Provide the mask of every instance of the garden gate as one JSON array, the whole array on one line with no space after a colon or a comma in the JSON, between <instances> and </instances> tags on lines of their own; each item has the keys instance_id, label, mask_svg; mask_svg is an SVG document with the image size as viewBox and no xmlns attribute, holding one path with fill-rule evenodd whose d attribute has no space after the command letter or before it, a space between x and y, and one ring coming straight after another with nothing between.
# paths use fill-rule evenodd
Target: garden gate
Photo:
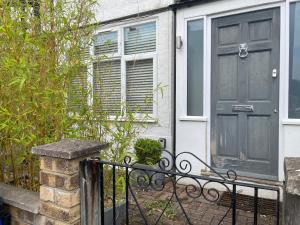
<instances>
[{"instance_id":1,"label":"garden gate","mask_svg":"<svg viewBox=\"0 0 300 225\"><path fill-rule=\"evenodd\" d=\"M131 162L131 157L125 157L124 162L120 163L103 161L98 158L82 161L80 165L81 207L81 225L109 225L124 224L128 225L176 224L200 225L205 224L226 224L230 225L243 224L269 224L280 225L280 188L237 181L237 174L232 170L228 170L226 174L220 173L190 152L183 152L174 157L169 151L164 151L164 157L153 167L145 166ZM203 164L207 169L210 175L194 175L193 165L196 161ZM194 161L187 161L185 155L193 156ZM265 195L269 195L269 199L260 198ZM241 190L248 195L240 194Z\"/></svg>"}]
</instances>

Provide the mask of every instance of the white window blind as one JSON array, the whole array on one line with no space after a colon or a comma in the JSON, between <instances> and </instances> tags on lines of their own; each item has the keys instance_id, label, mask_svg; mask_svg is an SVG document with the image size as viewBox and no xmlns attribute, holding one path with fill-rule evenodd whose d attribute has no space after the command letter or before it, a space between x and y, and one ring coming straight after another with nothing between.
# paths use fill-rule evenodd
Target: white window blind
<instances>
[{"instance_id":1,"label":"white window blind","mask_svg":"<svg viewBox=\"0 0 300 225\"><path fill-rule=\"evenodd\" d=\"M90 51L89 46L87 47L82 48L81 52L81 56L83 60L88 60L90 57Z\"/></svg>"},{"instance_id":2,"label":"white window blind","mask_svg":"<svg viewBox=\"0 0 300 225\"><path fill-rule=\"evenodd\" d=\"M80 73L74 77L74 78L71 82L69 89L68 98L68 107L74 110L79 110L81 106L83 103L87 103L87 66L83 66L81 69Z\"/></svg>"},{"instance_id":3,"label":"white window blind","mask_svg":"<svg viewBox=\"0 0 300 225\"><path fill-rule=\"evenodd\" d=\"M94 36L94 55L112 54L118 52L118 34L115 30L115 32L105 32L99 33L99 34Z\"/></svg>"},{"instance_id":4,"label":"white window blind","mask_svg":"<svg viewBox=\"0 0 300 225\"><path fill-rule=\"evenodd\" d=\"M126 102L128 110L133 111L137 111L143 113L153 113L153 59L142 59L144 60L130 61L126 61Z\"/></svg>"},{"instance_id":5,"label":"white window blind","mask_svg":"<svg viewBox=\"0 0 300 225\"><path fill-rule=\"evenodd\" d=\"M150 23L140 25L132 26L125 28L124 33L125 31L125 41L124 46L126 55L135 54L141 53L152 52L156 51L156 25L155 21Z\"/></svg>"},{"instance_id":6,"label":"white window blind","mask_svg":"<svg viewBox=\"0 0 300 225\"><path fill-rule=\"evenodd\" d=\"M121 111L121 60L113 60L111 61L94 62L93 67L93 88L94 100L100 100L103 110L111 114L115 114Z\"/></svg>"}]
</instances>

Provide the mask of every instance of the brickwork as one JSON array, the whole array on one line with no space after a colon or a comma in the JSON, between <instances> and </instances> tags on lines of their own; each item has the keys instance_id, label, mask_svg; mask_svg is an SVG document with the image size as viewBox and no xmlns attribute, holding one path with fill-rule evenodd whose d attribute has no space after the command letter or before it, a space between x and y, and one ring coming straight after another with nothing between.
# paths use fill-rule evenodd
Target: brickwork
<instances>
[{"instance_id":1,"label":"brickwork","mask_svg":"<svg viewBox=\"0 0 300 225\"><path fill-rule=\"evenodd\" d=\"M98 156L100 150L107 146L95 142L72 140L64 140L60 142L34 148L32 153L41 154L40 167L40 213L44 218L40 225L80 225L80 205L79 172L79 164L81 160L94 156Z\"/></svg>"},{"instance_id":2,"label":"brickwork","mask_svg":"<svg viewBox=\"0 0 300 225\"><path fill-rule=\"evenodd\" d=\"M80 208L79 185L79 162L83 158L77 159L65 159L53 158L45 156L41 156L41 162L40 181L41 185L40 190L40 198L41 202L40 207L40 213L50 219L47 221L47 225L56 224L60 223L61 224L78 224L80 220Z\"/></svg>"},{"instance_id":3,"label":"brickwork","mask_svg":"<svg viewBox=\"0 0 300 225\"><path fill-rule=\"evenodd\" d=\"M6 211L10 214L11 218L11 225L38 225L43 223L45 218L37 213L30 212L23 209L18 208L13 206L7 205L6 206Z\"/></svg>"}]
</instances>

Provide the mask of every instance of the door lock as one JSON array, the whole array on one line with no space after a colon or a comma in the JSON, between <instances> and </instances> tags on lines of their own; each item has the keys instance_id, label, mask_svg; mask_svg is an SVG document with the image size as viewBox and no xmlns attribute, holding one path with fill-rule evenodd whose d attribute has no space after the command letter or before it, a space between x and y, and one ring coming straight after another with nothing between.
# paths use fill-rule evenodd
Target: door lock
<instances>
[{"instance_id":1,"label":"door lock","mask_svg":"<svg viewBox=\"0 0 300 225\"><path fill-rule=\"evenodd\" d=\"M272 77L275 78L277 77L277 69L273 69L272 72Z\"/></svg>"}]
</instances>

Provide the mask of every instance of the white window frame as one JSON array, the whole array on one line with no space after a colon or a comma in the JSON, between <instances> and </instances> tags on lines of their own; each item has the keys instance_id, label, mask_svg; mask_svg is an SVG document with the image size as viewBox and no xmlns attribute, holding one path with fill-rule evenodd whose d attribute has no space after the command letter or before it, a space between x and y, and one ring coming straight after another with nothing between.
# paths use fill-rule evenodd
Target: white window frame
<instances>
[{"instance_id":1,"label":"white window frame","mask_svg":"<svg viewBox=\"0 0 300 225\"><path fill-rule=\"evenodd\" d=\"M293 3L299 2L300 4L300 0L286 0L285 5L285 20L286 18L285 25L286 32L285 51L285 66L286 64L285 71L286 75L287 73L287 78L285 82L286 89L285 94L286 97L284 99L285 104L284 105L284 109L283 114L284 112L284 118L281 123L284 125L300 125L300 119L294 118L290 118L289 115L289 88L290 70L289 66L290 58L290 53L289 55L290 49L290 41L289 43L290 37L290 5Z\"/></svg>"},{"instance_id":2,"label":"white window frame","mask_svg":"<svg viewBox=\"0 0 300 225\"><path fill-rule=\"evenodd\" d=\"M207 115L206 111L207 106L205 95L207 87L205 84L207 78L205 74L206 74L208 63L206 46L207 44L207 17L205 16L191 16L193 17L188 17L184 18L184 39L183 46L182 46L184 50L184 66L183 64L184 70L184 80L183 78L184 86L184 94L185 92L184 105L185 107L183 112L185 114L179 118L179 120L184 121L207 121ZM201 116L193 116L187 115L188 101L187 102L188 94L187 86L188 80L188 66L187 51L188 29L187 31L188 22L198 20L199 20L202 19L203 21L203 85L202 89L203 93L203 97L202 102L203 112Z\"/></svg>"},{"instance_id":3,"label":"white window frame","mask_svg":"<svg viewBox=\"0 0 300 225\"><path fill-rule=\"evenodd\" d=\"M137 113L133 114L138 121L149 122L157 122L157 105L158 95L156 90L157 84L157 65L158 43L158 18L153 19L145 20L137 22L123 24L109 28L103 29L99 28L94 31L93 36L106 32L117 32L118 38L118 52L110 54L105 54L106 58L105 61L112 61L118 59L121 61L121 104L126 104L126 65L127 61L141 60L146 59L153 59L153 106L153 113L147 114L149 118L145 119L145 113ZM156 26L156 52L139 53L130 55L125 55L125 34L124 30L128 27L151 23L154 22ZM88 84L93 88L93 63L103 56L104 55L94 55L94 46L93 41L90 48L91 60L88 64ZM90 96L88 101L90 105L93 104L93 91ZM108 118L113 120L117 117L112 115ZM120 120L124 120L127 118L120 118ZM120 111L124 109L120 109Z\"/></svg>"}]
</instances>

